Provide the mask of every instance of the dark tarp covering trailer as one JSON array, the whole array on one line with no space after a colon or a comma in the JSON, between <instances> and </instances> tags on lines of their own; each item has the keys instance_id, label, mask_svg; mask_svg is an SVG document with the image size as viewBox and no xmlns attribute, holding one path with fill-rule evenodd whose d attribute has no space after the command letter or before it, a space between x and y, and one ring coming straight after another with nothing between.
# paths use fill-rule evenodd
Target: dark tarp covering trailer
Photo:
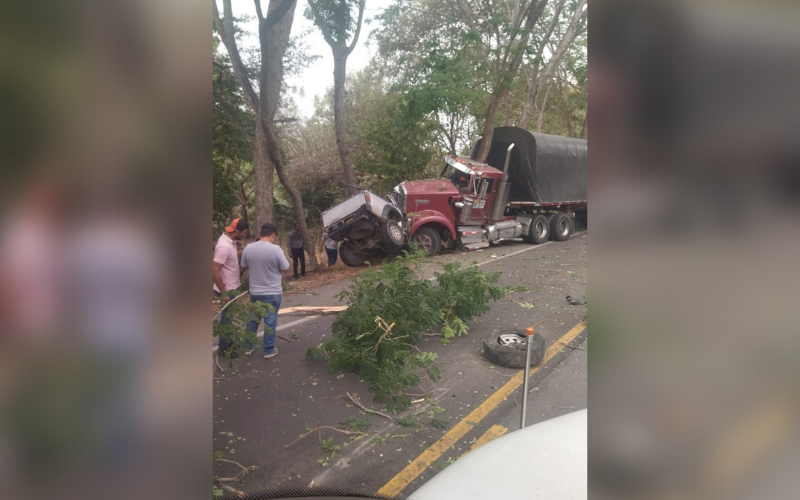
<instances>
[{"instance_id":1,"label":"dark tarp covering trailer","mask_svg":"<svg viewBox=\"0 0 800 500\"><path fill-rule=\"evenodd\" d=\"M509 163L510 201L535 202L543 204L587 201L587 140L531 132L517 127L499 127L494 130L491 146L486 163L502 171L506 150L511 143L515 144ZM475 145L472 152L472 159L476 156L481 144L480 139Z\"/></svg>"}]
</instances>

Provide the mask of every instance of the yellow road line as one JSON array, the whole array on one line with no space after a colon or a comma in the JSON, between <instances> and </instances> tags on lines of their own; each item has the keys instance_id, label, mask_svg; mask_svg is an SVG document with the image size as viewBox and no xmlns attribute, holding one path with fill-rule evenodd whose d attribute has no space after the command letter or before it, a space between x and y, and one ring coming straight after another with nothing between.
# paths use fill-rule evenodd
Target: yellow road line
<instances>
[{"instance_id":1,"label":"yellow road line","mask_svg":"<svg viewBox=\"0 0 800 500\"><path fill-rule=\"evenodd\" d=\"M509 430L503 426L497 425L493 425L479 438L477 440L468 451L460 456L463 456L470 452L491 441L505 434Z\"/></svg>"},{"instance_id":2,"label":"yellow road line","mask_svg":"<svg viewBox=\"0 0 800 500\"><path fill-rule=\"evenodd\" d=\"M484 418L519 387L524 381L524 370L520 370L517 374L468 415L453 427L380 489L377 494L392 497L396 496L435 461L472 429L474 423L478 423ZM583 320L548 348L541 363L530 370L529 375L533 375L559 352L564 348L563 344L570 342L586 328L586 322Z\"/></svg>"}]
</instances>

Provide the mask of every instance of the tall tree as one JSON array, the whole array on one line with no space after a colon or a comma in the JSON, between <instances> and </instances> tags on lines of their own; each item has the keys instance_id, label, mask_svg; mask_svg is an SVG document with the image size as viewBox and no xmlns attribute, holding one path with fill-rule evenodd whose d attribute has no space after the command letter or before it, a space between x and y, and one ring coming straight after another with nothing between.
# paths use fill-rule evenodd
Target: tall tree
<instances>
[{"instance_id":1,"label":"tall tree","mask_svg":"<svg viewBox=\"0 0 800 500\"><path fill-rule=\"evenodd\" d=\"M478 121L483 140L477 156L482 160L486 158L494 127L500 123L514 123L516 99L508 94L515 85L520 70L528 64L543 70L549 65L545 81L549 77L570 41L570 37L586 18L586 0L456 0L449 4L430 0L407 0L397 2L381 16L385 24L377 33L382 55L387 56L392 49L395 54L390 60L397 65L400 81L405 80L417 89L434 89L443 102L453 103L467 95L466 91L480 91L482 97L468 99ZM456 59L455 72L459 78L446 86L442 85L443 68ZM430 77L417 78L418 68L431 68ZM437 104L437 111L449 115L453 108L447 110ZM536 92L542 87L537 84L532 86ZM567 20L574 20L572 31ZM557 43L549 44L552 38L557 38Z\"/></svg>"},{"instance_id":2,"label":"tall tree","mask_svg":"<svg viewBox=\"0 0 800 500\"><path fill-rule=\"evenodd\" d=\"M336 140L348 193L352 195L359 191L347 141L347 134L345 116L345 95L346 65L348 57L352 52L358 41L362 24L365 4L365 0L308 0L308 8L305 15L319 28L332 51L334 60L334 113ZM357 17L353 15L356 7L358 11ZM348 46L348 41L352 33L352 41Z\"/></svg>"},{"instance_id":3,"label":"tall tree","mask_svg":"<svg viewBox=\"0 0 800 500\"><path fill-rule=\"evenodd\" d=\"M274 218L273 195L273 171L277 172L279 179L291 197L302 236L314 270L320 269L316 257L316 241L312 241L308 228L300 192L293 186L286 172L274 126L283 80L283 59L288 47L296 0L270 0L266 17L263 12L261 0L254 0L259 30L260 52L259 93L256 92L240 54L235 36L231 0L223 0L224 17L220 15L216 0L212 0L214 25L227 49L237 78L251 108L256 112L255 149L253 167L255 180L256 228Z\"/></svg>"}]
</instances>

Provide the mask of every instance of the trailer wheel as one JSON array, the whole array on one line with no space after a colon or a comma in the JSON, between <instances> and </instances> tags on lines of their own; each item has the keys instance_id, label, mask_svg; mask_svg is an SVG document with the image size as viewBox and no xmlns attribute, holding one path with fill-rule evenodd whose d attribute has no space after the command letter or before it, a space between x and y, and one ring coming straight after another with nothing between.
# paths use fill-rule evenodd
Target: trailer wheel
<instances>
[{"instance_id":1,"label":"trailer wheel","mask_svg":"<svg viewBox=\"0 0 800 500\"><path fill-rule=\"evenodd\" d=\"M359 267L363 265L365 261L365 257L361 251L357 249L353 242L345 241L340 246L339 251L342 262L349 267Z\"/></svg>"},{"instance_id":2,"label":"trailer wheel","mask_svg":"<svg viewBox=\"0 0 800 500\"><path fill-rule=\"evenodd\" d=\"M551 239L558 241L567 241L571 235L573 228L573 222L571 217L564 213L559 213L552 216L550 221L551 225L550 229L551 231Z\"/></svg>"},{"instance_id":3,"label":"trailer wheel","mask_svg":"<svg viewBox=\"0 0 800 500\"><path fill-rule=\"evenodd\" d=\"M550 223L544 215L538 214L531 221L528 235L523 235L523 240L528 243L535 244L541 244L548 240L551 233L550 230Z\"/></svg>"},{"instance_id":4,"label":"trailer wheel","mask_svg":"<svg viewBox=\"0 0 800 500\"><path fill-rule=\"evenodd\" d=\"M438 254L442 247L442 239L439 233L431 227L423 227L418 229L411 238L411 242L416 244L426 251L428 256L432 256Z\"/></svg>"},{"instance_id":5,"label":"trailer wheel","mask_svg":"<svg viewBox=\"0 0 800 500\"><path fill-rule=\"evenodd\" d=\"M527 354L526 335L523 330L507 330L493 333L483 341L484 354L487 360L498 365L511 368L524 368ZM545 339L541 334L535 333L532 339L531 366L538 365L543 360L545 349Z\"/></svg>"},{"instance_id":6,"label":"trailer wheel","mask_svg":"<svg viewBox=\"0 0 800 500\"><path fill-rule=\"evenodd\" d=\"M404 237L402 228L398 222L394 220L389 220L381 223L380 228L381 238L388 254L396 253L399 248L404 244Z\"/></svg>"}]
</instances>

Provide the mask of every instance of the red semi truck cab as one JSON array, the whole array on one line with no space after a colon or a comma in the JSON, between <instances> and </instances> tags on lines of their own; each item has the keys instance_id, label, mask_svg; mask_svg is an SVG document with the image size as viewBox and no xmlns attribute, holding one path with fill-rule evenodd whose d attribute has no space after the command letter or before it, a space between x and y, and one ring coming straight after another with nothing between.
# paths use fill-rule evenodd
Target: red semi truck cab
<instances>
[{"instance_id":1,"label":"red semi truck cab","mask_svg":"<svg viewBox=\"0 0 800 500\"><path fill-rule=\"evenodd\" d=\"M439 179L405 182L395 187L394 201L404 216L404 231L409 242L417 244L431 255L458 242L468 249L488 247L490 243L512 238L520 238L529 243L542 243L550 238L561 241L568 239L573 229L575 212L585 213L587 205L586 190L587 180L586 141L582 140L529 132L515 127L502 127L495 130L486 164L468 157L451 155L444 158L444 166ZM473 158L478 149L480 140L474 147Z\"/></svg>"},{"instance_id":2,"label":"red semi truck cab","mask_svg":"<svg viewBox=\"0 0 800 500\"><path fill-rule=\"evenodd\" d=\"M485 226L489 221L489 210L492 206L492 201L503 172L484 163L476 162L468 157L451 155L444 158L445 165L438 180L407 181L395 187L396 198L400 209L406 214L406 222L405 226L411 241L417 243L431 254L437 253L444 246L449 248L460 235L458 229L462 226ZM471 210L464 210L466 206L471 206Z\"/></svg>"}]
</instances>

